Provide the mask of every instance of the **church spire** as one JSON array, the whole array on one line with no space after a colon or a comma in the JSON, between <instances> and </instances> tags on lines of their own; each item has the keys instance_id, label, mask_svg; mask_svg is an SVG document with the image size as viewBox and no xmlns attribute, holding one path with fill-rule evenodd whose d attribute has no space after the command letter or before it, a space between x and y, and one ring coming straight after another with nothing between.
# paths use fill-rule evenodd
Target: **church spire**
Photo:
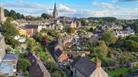
<instances>
[{"instance_id":1,"label":"church spire","mask_svg":"<svg viewBox=\"0 0 138 77\"><path fill-rule=\"evenodd\" d=\"M57 18L58 16L58 12L56 2L54 5L53 14L53 18Z\"/></svg>"}]
</instances>

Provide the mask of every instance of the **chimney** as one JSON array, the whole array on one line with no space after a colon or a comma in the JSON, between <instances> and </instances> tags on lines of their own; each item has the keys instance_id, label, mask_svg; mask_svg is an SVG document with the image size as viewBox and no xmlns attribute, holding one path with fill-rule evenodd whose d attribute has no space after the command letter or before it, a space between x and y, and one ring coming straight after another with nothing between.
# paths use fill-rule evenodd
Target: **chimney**
<instances>
[{"instance_id":1,"label":"chimney","mask_svg":"<svg viewBox=\"0 0 138 77\"><path fill-rule=\"evenodd\" d=\"M96 68L100 68L101 66L101 60L97 59Z\"/></svg>"}]
</instances>

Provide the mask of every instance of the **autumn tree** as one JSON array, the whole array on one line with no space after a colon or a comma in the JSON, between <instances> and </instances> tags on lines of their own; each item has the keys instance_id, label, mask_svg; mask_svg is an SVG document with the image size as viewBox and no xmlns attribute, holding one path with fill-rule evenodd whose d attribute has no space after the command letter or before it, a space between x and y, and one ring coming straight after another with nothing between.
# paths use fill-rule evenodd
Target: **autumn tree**
<instances>
[{"instance_id":1,"label":"autumn tree","mask_svg":"<svg viewBox=\"0 0 138 77\"><path fill-rule=\"evenodd\" d=\"M100 54L106 56L107 56L108 52L108 47L107 47L105 42L103 41L99 41L99 46L98 44L97 50L99 53Z\"/></svg>"},{"instance_id":2,"label":"autumn tree","mask_svg":"<svg viewBox=\"0 0 138 77\"><path fill-rule=\"evenodd\" d=\"M68 28L68 33L75 33L76 29L77 28L70 28L72 27Z\"/></svg>"}]
</instances>

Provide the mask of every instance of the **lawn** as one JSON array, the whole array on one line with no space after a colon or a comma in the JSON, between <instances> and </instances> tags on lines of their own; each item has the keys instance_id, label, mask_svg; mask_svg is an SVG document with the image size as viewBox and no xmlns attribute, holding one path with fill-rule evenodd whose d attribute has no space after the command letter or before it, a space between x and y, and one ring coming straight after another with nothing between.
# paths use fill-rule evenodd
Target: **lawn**
<instances>
[{"instance_id":1,"label":"lawn","mask_svg":"<svg viewBox=\"0 0 138 77\"><path fill-rule=\"evenodd\" d=\"M114 69L110 70L108 70L108 74L112 77L122 77L122 75L124 75L128 74L129 69L127 68L118 68L116 69L112 70Z\"/></svg>"}]
</instances>

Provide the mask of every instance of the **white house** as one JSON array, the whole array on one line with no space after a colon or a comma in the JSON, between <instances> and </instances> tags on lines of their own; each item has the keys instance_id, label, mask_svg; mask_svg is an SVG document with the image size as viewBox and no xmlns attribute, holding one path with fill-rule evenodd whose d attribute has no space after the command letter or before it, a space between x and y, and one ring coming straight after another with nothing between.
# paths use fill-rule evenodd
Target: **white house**
<instances>
[{"instance_id":1,"label":"white house","mask_svg":"<svg viewBox=\"0 0 138 77\"><path fill-rule=\"evenodd\" d=\"M3 59L2 62L1 64L0 62L0 76L11 76L15 75L17 70L16 69L18 58L18 56L14 54L6 54Z\"/></svg>"}]
</instances>

